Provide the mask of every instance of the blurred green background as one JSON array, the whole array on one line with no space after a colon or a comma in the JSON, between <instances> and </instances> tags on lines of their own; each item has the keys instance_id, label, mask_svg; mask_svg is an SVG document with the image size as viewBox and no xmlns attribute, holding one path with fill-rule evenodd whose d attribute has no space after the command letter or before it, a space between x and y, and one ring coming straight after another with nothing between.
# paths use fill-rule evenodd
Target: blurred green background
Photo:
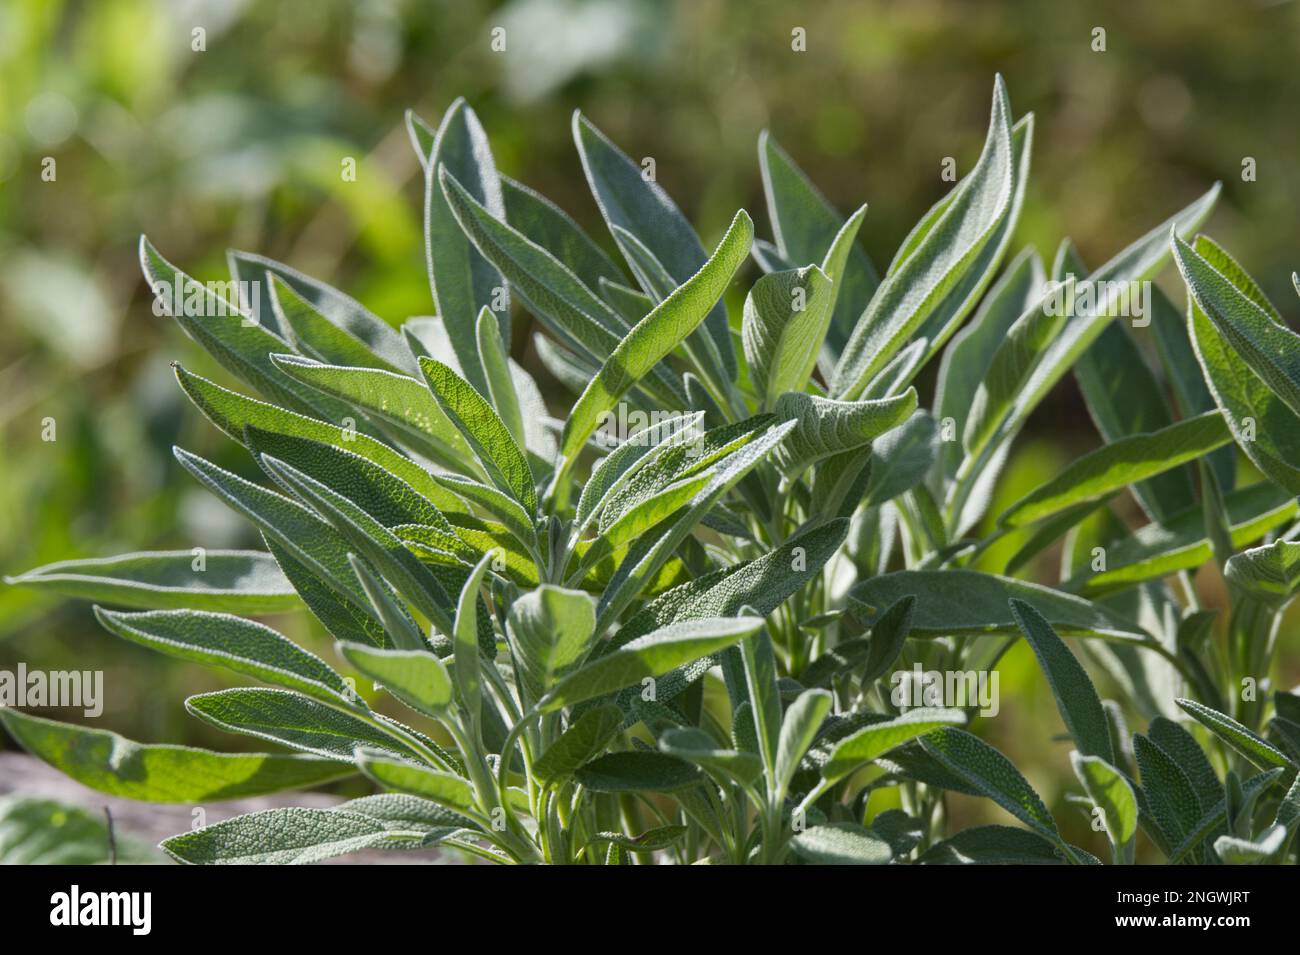
<instances>
[{"instance_id":1,"label":"blurred green background","mask_svg":"<svg viewBox=\"0 0 1300 955\"><path fill-rule=\"evenodd\" d=\"M466 96L487 127L499 168L550 196L604 240L570 137L570 112L580 107L633 157L654 156L658 177L712 244L741 205L769 235L754 147L767 126L842 211L870 202L862 242L882 268L917 218L950 187L939 178L944 156L968 169L984 137L993 73L1005 74L1016 113L1038 114L1032 176L1017 242L1035 244L1047 260L1066 234L1095 265L1221 179L1226 191L1208 228L1247 265L1286 314L1297 314L1290 279L1300 245L1299 13L1295 2L1088 3L827 0L805 9L774 1L547 0L397 2L185 0L0 0L0 573L17 573L48 561L150 548L259 546L249 527L186 478L170 456L173 443L243 470L242 455L184 402L167 365L172 359L227 380L175 326L151 312L137 263L137 237L145 231L164 254L201 279L224 279L226 248L259 251L333 283L394 323L431 311L420 224L422 180L402 122L408 106L434 124L455 96ZM239 746L184 716L181 695L222 685L221 676L170 662L101 633L86 606L0 586L0 663L106 669L106 725L137 739ZM1062 800L1068 747L1048 741L1059 720L1031 657L1015 652L1002 669L1003 712L991 730L1085 845L1094 841ZM1011 499L1097 440L1071 381L1039 412L1008 472ZM1293 638L1284 685L1300 679ZM356 182L340 177L344 157L358 161ZM505 28L506 51L492 51L493 28ZM806 30L806 51L792 51L793 29ZM1241 178L1245 158L1254 159L1256 181ZM1105 52L1094 50L1095 28L1105 29ZM51 417L58 440L40 440Z\"/></svg>"}]
</instances>

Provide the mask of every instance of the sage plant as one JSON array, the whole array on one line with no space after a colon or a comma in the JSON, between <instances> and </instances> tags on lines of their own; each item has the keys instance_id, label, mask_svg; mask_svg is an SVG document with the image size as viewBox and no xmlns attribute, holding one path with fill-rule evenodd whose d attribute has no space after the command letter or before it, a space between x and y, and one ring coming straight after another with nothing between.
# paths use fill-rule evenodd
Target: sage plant
<instances>
[{"instance_id":1,"label":"sage plant","mask_svg":"<svg viewBox=\"0 0 1300 955\"><path fill-rule=\"evenodd\" d=\"M424 169L427 264L436 316L392 325L333 287L259 255L231 252L232 297L187 276L142 238L140 262L159 305L240 383L233 389L176 364L177 383L209 421L250 453L255 481L176 448L177 463L260 532L265 550L155 552L47 565L10 580L92 601L106 631L171 656L229 670L259 685L190 696L184 707L202 722L267 742L267 752L232 754L127 740L111 732L0 709L0 721L23 747L85 784L121 797L196 805L365 776L375 791L330 808L271 808L166 839L168 854L187 863L310 862L362 849L433 848L505 863L1090 863L1015 765L981 737L998 710L985 679L1011 644L1027 640L1056 699L1078 783L1069 801L1104 834L1114 862L1134 861L1139 832L1169 862L1289 862L1300 814L1300 697L1271 685L1280 619L1300 584L1300 544L1292 543L1300 491L1300 346L1279 314L1227 252L1195 231L1212 210L1217 186L1091 271L1066 241L1047 270L1032 247L1011 251L1029 172L1034 117L1016 118L999 78L983 148L963 178L917 222L882 275L857 242L868 208L842 218L769 134L758 141L770 242L741 209L711 251L663 188L581 114L572 121L579 161L618 258L549 200L499 172L474 111L458 100L434 128L408 115L410 137ZM1102 442L997 514L991 510L1009 454L1033 411L1073 374ZM576 398L552 419L538 382L510 355L522 319L544 369ZM305 610L334 641L308 650L256 618ZM954 793L992 801L1009 823L953 829L947 808ZM1202 608L1191 575L1213 562L1229 584L1230 612ZM1151 280L1172 255L1190 292L1185 315ZM1238 484L1240 452L1259 477ZM1037 571L1059 550L1059 573ZM740 282L743 308L725 301Z\"/></svg>"}]
</instances>

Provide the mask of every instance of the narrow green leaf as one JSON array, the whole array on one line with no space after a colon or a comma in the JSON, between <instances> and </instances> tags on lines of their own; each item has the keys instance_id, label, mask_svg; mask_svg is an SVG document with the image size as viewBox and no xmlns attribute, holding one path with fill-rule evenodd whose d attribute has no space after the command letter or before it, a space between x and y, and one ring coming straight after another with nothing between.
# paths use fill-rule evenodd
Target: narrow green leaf
<instances>
[{"instance_id":1,"label":"narrow green leaf","mask_svg":"<svg viewBox=\"0 0 1300 955\"><path fill-rule=\"evenodd\" d=\"M878 757L909 741L947 727L965 725L966 715L959 709L916 708L886 721L870 724L839 741L831 751L828 760L821 768L822 775L829 782L835 782L853 773Z\"/></svg>"},{"instance_id":2,"label":"narrow green leaf","mask_svg":"<svg viewBox=\"0 0 1300 955\"><path fill-rule=\"evenodd\" d=\"M115 733L34 717L6 707L0 709L0 723L24 749L78 782L109 795L149 802L195 804L256 796L286 790L301 790L354 773L353 767L313 756L250 753L230 754L176 745L136 743Z\"/></svg>"},{"instance_id":3,"label":"narrow green leaf","mask_svg":"<svg viewBox=\"0 0 1300 955\"><path fill-rule=\"evenodd\" d=\"M1076 751L1070 754L1075 773L1095 806L1102 810L1102 821L1117 857L1132 861L1130 846L1137 829L1138 811L1136 798L1132 786L1123 774L1108 761L1096 755L1084 755Z\"/></svg>"},{"instance_id":4,"label":"narrow green leaf","mask_svg":"<svg viewBox=\"0 0 1300 955\"><path fill-rule=\"evenodd\" d=\"M438 578L409 551L394 534L352 501L294 467L276 458L264 455L259 459L264 469L285 487L311 504L346 541L349 548L361 554L392 580L401 593L443 633L450 633L450 599Z\"/></svg>"},{"instance_id":5,"label":"narrow green leaf","mask_svg":"<svg viewBox=\"0 0 1300 955\"><path fill-rule=\"evenodd\" d=\"M763 615L770 614L810 580L815 578L843 541L848 525L847 519L839 519L792 537L780 547L762 557L694 579L664 592L648 602L624 623L612 640L618 646L678 622L700 618L736 616L747 605ZM657 697L661 702L670 700L717 662L711 656L679 672L676 679L666 677L659 681ZM802 553L803 561L795 560L796 553Z\"/></svg>"},{"instance_id":6,"label":"narrow green leaf","mask_svg":"<svg viewBox=\"0 0 1300 955\"><path fill-rule=\"evenodd\" d=\"M771 408L778 396L790 391L802 392L810 378L830 320L835 291L832 279L818 267L811 265L800 269L771 273L760 278L747 295L743 311L743 345L751 380L760 399L760 408Z\"/></svg>"},{"instance_id":7,"label":"narrow green leaf","mask_svg":"<svg viewBox=\"0 0 1300 955\"><path fill-rule=\"evenodd\" d=\"M476 327L479 354L483 365L492 404L518 446L525 447L524 423L512 378L508 355L499 335L496 321L490 310L485 308L480 311Z\"/></svg>"},{"instance_id":8,"label":"narrow green leaf","mask_svg":"<svg viewBox=\"0 0 1300 955\"><path fill-rule=\"evenodd\" d=\"M484 397L447 365L428 357L421 357L420 367L443 411L462 434L495 484L521 504L529 514L536 510L537 500L533 479L524 454L511 436L509 430Z\"/></svg>"},{"instance_id":9,"label":"narrow green leaf","mask_svg":"<svg viewBox=\"0 0 1300 955\"><path fill-rule=\"evenodd\" d=\"M759 160L767 206L776 242L774 251L787 263L801 265L819 262L836 283L834 308L831 323L833 357L837 357L879 284L877 272L867 255L854 240L867 208L863 206L846 222L824 198L803 172L765 129L758 139ZM825 265L833 256L844 263L833 271Z\"/></svg>"},{"instance_id":10,"label":"narrow green leaf","mask_svg":"<svg viewBox=\"0 0 1300 955\"><path fill-rule=\"evenodd\" d=\"M1018 225L1029 176L1035 118L1031 112L1013 125L1011 133L1013 158L1011 164L1012 185L1011 198L1006 211L976 257L969 264L959 282L948 291L914 335L913 345L922 346L915 362L915 370L919 370L956 332L965 318L981 299L996 274ZM913 378L910 374L904 378L905 383ZM960 182L954 190L963 188Z\"/></svg>"},{"instance_id":11,"label":"narrow green leaf","mask_svg":"<svg viewBox=\"0 0 1300 955\"><path fill-rule=\"evenodd\" d=\"M626 391L645 375L701 322L719 299L747 254L753 237L753 225L747 214L740 210L712 256L667 298L635 326L618 345L575 405L565 426L560 451L566 459L572 460L598 425L601 414L609 411Z\"/></svg>"},{"instance_id":12,"label":"narrow green leaf","mask_svg":"<svg viewBox=\"0 0 1300 955\"><path fill-rule=\"evenodd\" d=\"M694 764L709 772L716 778L735 781L745 786L752 786L762 774L763 766L760 758L753 753L721 748L707 732L693 728L677 728L668 730L661 734L658 741L661 751Z\"/></svg>"},{"instance_id":13,"label":"narrow green leaf","mask_svg":"<svg viewBox=\"0 0 1300 955\"><path fill-rule=\"evenodd\" d=\"M627 439L594 467L590 477L585 484L577 506L576 523L579 532L587 526L589 519L600 514L612 497L635 476L638 470L653 461L662 451L700 436L699 428L704 413L696 412L686 415L675 415L650 423L630 434Z\"/></svg>"},{"instance_id":14,"label":"narrow green leaf","mask_svg":"<svg viewBox=\"0 0 1300 955\"><path fill-rule=\"evenodd\" d=\"M1156 432L1120 438L1076 460L1060 474L1041 485L999 516L999 523L1008 527L1022 527L1052 516L1083 502L1098 500L1113 492L1200 458L1231 441L1231 435L1220 412L1212 411L1198 417L1178 422Z\"/></svg>"},{"instance_id":15,"label":"narrow green leaf","mask_svg":"<svg viewBox=\"0 0 1300 955\"><path fill-rule=\"evenodd\" d=\"M655 181L644 176L642 169L576 110L572 122L573 134L588 182L601 213L634 272L637 264L627 248L626 240L619 235L620 230L637 239L664 267L677 285L685 284L706 264L706 252L693 228L664 189ZM721 361L723 370L732 381L736 376L736 363L724 306L712 302L703 329ZM742 256L749 255L747 240Z\"/></svg>"},{"instance_id":16,"label":"narrow green leaf","mask_svg":"<svg viewBox=\"0 0 1300 955\"><path fill-rule=\"evenodd\" d=\"M482 662L478 636L479 625L478 614L479 593L488 567L494 557L489 553L481 559L470 574L460 593L455 613L454 634L455 651L453 661L453 672L461 704L469 714L477 714L481 707L483 688Z\"/></svg>"},{"instance_id":17,"label":"narrow green leaf","mask_svg":"<svg viewBox=\"0 0 1300 955\"><path fill-rule=\"evenodd\" d=\"M580 767L599 756L621 731L624 724L624 714L620 708L610 703L588 710L576 719L556 741L549 746L533 764L533 773L550 786L557 786L568 780Z\"/></svg>"},{"instance_id":18,"label":"narrow green leaf","mask_svg":"<svg viewBox=\"0 0 1300 955\"><path fill-rule=\"evenodd\" d=\"M443 190L461 227L479 249L508 279L515 294L528 308L565 346L597 364L604 361L618 345L628 326L616 312L551 252L492 215L452 175L444 175ZM656 388L669 395L680 394L680 388L666 370L657 370Z\"/></svg>"},{"instance_id":19,"label":"narrow green leaf","mask_svg":"<svg viewBox=\"0 0 1300 955\"><path fill-rule=\"evenodd\" d=\"M351 762L354 748L362 743L407 757L415 757L415 751L375 725L391 722L376 714L363 718L326 705L297 692L267 688L238 688L195 695L185 701L186 711L219 728L283 744L292 748L328 758Z\"/></svg>"},{"instance_id":20,"label":"narrow green leaf","mask_svg":"<svg viewBox=\"0 0 1300 955\"><path fill-rule=\"evenodd\" d=\"M279 374L270 361L269 355L292 350L283 338L258 324L256 319L240 310L238 305L221 298L171 264L142 235L139 250L142 269L148 285L165 312L175 318L185 332L211 354L229 371L274 401L302 412L336 418L346 414L346 405L314 393Z\"/></svg>"},{"instance_id":21,"label":"narrow green leaf","mask_svg":"<svg viewBox=\"0 0 1300 955\"><path fill-rule=\"evenodd\" d=\"M1104 440L1110 444L1139 435L1161 433L1173 425L1173 418L1160 383L1142 356L1136 340L1120 322L1111 322L1075 365L1074 372L1095 425ZM1149 479L1134 483L1133 492L1144 511L1154 520L1164 520L1196 503L1189 468L1172 468Z\"/></svg>"},{"instance_id":22,"label":"narrow green leaf","mask_svg":"<svg viewBox=\"0 0 1300 955\"><path fill-rule=\"evenodd\" d=\"M604 844L612 844L625 851L637 853L648 853L662 850L670 847L683 839L689 831L686 826L669 825L648 830L636 837L614 832L601 832L594 835L588 842L588 846L598 846Z\"/></svg>"},{"instance_id":23,"label":"narrow green leaf","mask_svg":"<svg viewBox=\"0 0 1300 955\"><path fill-rule=\"evenodd\" d=\"M382 641L369 640L368 645L381 649L387 648L390 644L398 648L425 650L430 645L409 611L387 582L362 558L350 552L347 557L352 570L372 606L374 614L383 626Z\"/></svg>"},{"instance_id":24,"label":"narrow green leaf","mask_svg":"<svg viewBox=\"0 0 1300 955\"><path fill-rule=\"evenodd\" d=\"M374 438L350 428L292 413L276 406L255 400L223 388L176 365L174 371L181 386L196 405L216 426L241 445L245 439L245 429L250 426L268 431L305 438L343 448L368 459L396 475L442 509L450 496L442 491L427 471L414 461ZM338 421L347 424L343 416Z\"/></svg>"},{"instance_id":25,"label":"narrow green leaf","mask_svg":"<svg viewBox=\"0 0 1300 955\"><path fill-rule=\"evenodd\" d=\"M190 609L254 614L279 612L301 606L296 593L271 555L258 551L196 549L187 551L161 551L132 553L106 558L60 561L38 567L19 575L3 578L7 584L33 587L76 598L146 609Z\"/></svg>"},{"instance_id":26,"label":"narrow green leaf","mask_svg":"<svg viewBox=\"0 0 1300 955\"><path fill-rule=\"evenodd\" d=\"M1146 802L1154 819L1171 845L1178 845L1194 829L1204 810L1188 777L1173 758L1147 737L1135 734L1134 747Z\"/></svg>"},{"instance_id":27,"label":"narrow green leaf","mask_svg":"<svg viewBox=\"0 0 1300 955\"><path fill-rule=\"evenodd\" d=\"M788 474L797 473L809 465L840 453L862 447L881 435L904 424L917 408L917 394L913 387L895 397L856 401L838 401L798 392L786 392L777 399L774 409L778 419L797 421L796 426L777 451L778 465Z\"/></svg>"},{"instance_id":28,"label":"narrow green leaf","mask_svg":"<svg viewBox=\"0 0 1300 955\"><path fill-rule=\"evenodd\" d=\"M1175 516L1166 524L1150 524L1106 547L1106 568L1101 571L1093 571L1090 563L1085 563L1062 585L1066 589L1088 595L1101 594L1200 566L1213 558L1211 545L1206 535L1202 507L1198 505ZM1244 547L1297 515L1298 509L1295 499L1268 481L1234 491L1225 501L1233 549Z\"/></svg>"},{"instance_id":29,"label":"narrow green leaf","mask_svg":"<svg viewBox=\"0 0 1300 955\"><path fill-rule=\"evenodd\" d=\"M918 410L900 426L884 434L874 443L869 478L864 505L870 507L879 506L919 485L932 468L941 444L934 419L925 410Z\"/></svg>"},{"instance_id":30,"label":"narrow green leaf","mask_svg":"<svg viewBox=\"0 0 1300 955\"><path fill-rule=\"evenodd\" d=\"M696 785L703 779L698 769L689 763L664 753L649 751L629 751L612 753L598 757L578 769L574 774L575 781L592 792L607 793L647 793L672 792Z\"/></svg>"},{"instance_id":31,"label":"narrow green leaf","mask_svg":"<svg viewBox=\"0 0 1300 955\"><path fill-rule=\"evenodd\" d=\"M169 610L138 613L122 613L95 607L96 617L105 628L119 637L174 657L225 668L300 692L334 705L358 706L356 698L337 673L318 657L302 649L279 633L257 622L226 614L187 610Z\"/></svg>"},{"instance_id":32,"label":"narrow green leaf","mask_svg":"<svg viewBox=\"0 0 1300 955\"><path fill-rule=\"evenodd\" d=\"M1032 832L1015 827L996 825L969 827L928 849L918 860L918 864L929 865L955 864L962 865L1019 865L1064 864L1065 860L1055 845Z\"/></svg>"},{"instance_id":33,"label":"narrow green leaf","mask_svg":"<svg viewBox=\"0 0 1300 955\"><path fill-rule=\"evenodd\" d=\"M478 470L468 445L460 433L447 418L425 384L411 377L377 369L330 365L291 355L272 355L272 362L282 371L312 388L340 399L386 427L402 444L442 465L475 474Z\"/></svg>"},{"instance_id":34,"label":"narrow green leaf","mask_svg":"<svg viewBox=\"0 0 1300 955\"><path fill-rule=\"evenodd\" d=\"M1014 189L1011 113L1003 80L996 78L989 131L981 156L925 237L900 266L885 277L845 347L830 385L833 396L844 399L854 399L872 378L916 332L965 273L993 236L1011 207Z\"/></svg>"},{"instance_id":35,"label":"narrow green leaf","mask_svg":"<svg viewBox=\"0 0 1300 955\"><path fill-rule=\"evenodd\" d=\"M364 775L388 789L423 797L456 812L474 812L476 805L473 788L468 780L455 774L393 757L389 753L358 746L354 759Z\"/></svg>"},{"instance_id":36,"label":"narrow green leaf","mask_svg":"<svg viewBox=\"0 0 1300 955\"><path fill-rule=\"evenodd\" d=\"M434 478L444 489L475 505L491 517L496 519L519 542L526 547L533 547L536 543L536 532L531 516L516 499L492 486L471 479L449 474L438 474ZM468 513L457 517L459 524L465 524L467 519L473 519Z\"/></svg>"},{"instance_id":37,"label":"narrow green leaf","mask_svg":"<svg viewBox=\"0 0 1300 955\"><path fill-rule=\"evenodd\" d=\"M297 502L247 481L179 448L173 451L180 464L222 500L254 522L287 553L327 584L334 592L365 613L371 613L370 602L356 580L348 560L348 543L334 528Z\"/></svg>"},{"instance_id":38,"label":"narrow green leaf","mask_svg":"<svg viewBox=\"0 0 1300 955\"><path fill-rule=\"evenodd\" d=\"M763 629L751 640L742 641L740 649L745 675L745 682L758 749L767 775L769 793L775 793L779 787L777 762L779 738L782 722L782 708L778 684L775 654L770 636Z\"/></svg>"},{"instance_id":39,"label":"narrow green leaf","mask_svg":"<svg viewBox=\"0 0 1300 955\"><path fill-rule=\"evenodd\" d=\"M1112 764L1116 758L1112 748L1108 723L1097 693L1087 673L1044 617L1032 605L1013 598L1009 602L1009 607L1018 627L1033 650L1055 696L1060 713L1080 753L1090 757L1098 757Z\"/></svg>"},{"instance_id":40,"label":"narrow green leaf","mask_svg":"<svg viewBox=\"0 0 1300 955\"><path fill-rule=\"evenodd\" d=\"M245 444L256 460L271 457L289 464L350 500L386 527L408 524L422 524L436 527L454 536L453 527L435 505L400 478L369 460L340 447L296 436L264 431L250 425L245 431Z\"/></svg>"},{"instance_id":41,"label":"narrow green leaf","mask_svg":"<svg viewBox=\"0 0 1300 955\"><path fill-rule=\"evenodd\" d=\"M567 706L608 694L646 679L658 677L678 667L733 645L762 626L761 617L688 619L660 628L630 641L580 668L561 681L541 701L541 712L553 712Z\"/></svg>"},{"instance_id":42,"label":"narrow green leaf","mask_svg":"<svg viewBox=\"0 0 1300 955\"><path fill-rule=\"evenodd\" d=\"M1113 317L1120 291L1131 288L1131 283L1149 280L1169 253L1168 238L1171 228L1181 233L1194 229L1209 213L1219 193L1219 185L1123 250L1087 278L1101 293L1093 296L1092 308L1070 315L1071 309L1056 307L1062 299L1069 301L1070 289L1054 283L1016 322L992 362L986 379L975 399L962 440L968 455L958 475L964 483L982 472L991 455L1018 433L1032 411L1089 347Z\"/></svg>"},{"instance_id":43,"label":"narrow green leaf","mask_svg":"<svg viewBox=\"0 0 1300 955\"><path fill-rule=\"evenodd\" d=\"M507 618L507 634L516 663L533 699L538 699L588 657L595 634L595 608L591 597L585 592L544 585L518 598L511 606Z\"/></svg>"},{"instance_id":44,"label":"narrow green leaf","mask_svg":"<svg viewBox=\"0 0 1300 955\"><path fill-rule=\"evenodd\" d=\"M1189 297L1187 325L1189 335L1204 377L1240 448L1267 477L1293 495L1300 494L1300 417L1275 395L1268 383L1253 372L1247 362L1224 338L1193 297ZM1206 236L1198 236L1195 242L1195 252L1257 306L1266 310L1273 308L1254 282L1227 253Z\"/></svg>"},{"instance_id":45,"label":"narrow green leaf","mask_svg":"<svg viewBox=\"0 0 1300 955\"><path fill-rule=\"evenodd\" d=\"M337 645L338 652L368 678L381 684L401 701L419 712L436 717L442 716L452 701L451 679L444 664L433 654L425 650L401 649L385 649L340 641Z\"/></svg>"},{"instance_id":46,"label":"narrow green leaf","mask_svg":"<svg viewBox=\"0 0 1300 955\"><path fill-rule=\"evenodd\" d=\"M1300 414L1300 337L1278 320L1274 309L1267 310L1241 291L1231 279L1218 271L1189 245L1174 234L1172 238L1174 256L1193 300L1246 365L1296 414Z\"/></svg>"},{"instance_id":47,"label":"narrow green leaf","mask_svg":"<svg viewBox=\"0 0 1300 955\"><path fill-rule=\"evenodd\" d=\"M1140 628L1105 607L1053 589L1026 582L968 570L901 571L874 577L857 585L849 591L849 601L855 615L865 626L872 626L884 610L909 594L917 597L911 623L911 633L918 637L996 635L1015 635L1019 633L1008 603L1013 598L1032 605L1060 635L1143 642L1151 639Z\"/></svg>"},{"instance_id":48,"label":"narrow green leaf","mask_svg":"<svg viewBox=\"0 0 1300 955\"><path fill-rule=\"evenodd\" d=\"M597 632L604 633L607 628L637 596L700 521L720 502L721 498L779 444L794 424L789 422L770 428L766 433L728 457L724 466L718 468L710 481L680 513L663 533L634 544L603 593L598 607Z\"/></svg>"},{"instance_id":49,"label":"narrow green leaf","mask_svg":"<svg viewBox=\"0 0 1300 955\"><path fill-rule=\"evenodd\" d=\"M787 789L805 753L812 744L833 704L833 696L825 690L810 689L802 692L787 709L782 719L776 755L776 781L782 793Z\"/></svg>"},{"instance_id":50,"label":"narrow green leaf","mask_svg":"<svg viewBox=\"0 0 1300 955\"><path fill-rule=\"evenodd\" d=\"M1300 543L1278 540L1271 544L1251 549L1233 557L1227 562L1225 576L1227 580L1278 612L1287 606L1300 588Z\"/></svg>"},{"instance_id":51,"label":"narrow green leaf","mask_svg":"<svg viewBox=\"0 0 1300 955\"><path fill-rule=\"evenodd\" d=\"M864 827L851 822L837 822L809 827L793 837L790 844L795 854L810 863L821 865L887 865L893 857L893 851L888 842Z\"/></svg>"},{"instance_id":52,"label":"narrow green leaf","mask_svg":"<svg viewBox=\"0 0 1300 955\"><path fill-rule=\"evenodd\" d=\"M1012 325L1041 295L1045 280L1041 260L1033 248L1026 248L1009 263L1003 275L991 288L971 321L954 336L941 361L935 395L935 417L940 421L951 417L957 436L964 432L975 396L995 354L1006 339ZM945 474L951 478L960 463L962 449L958 441L944 443L941 452Z\"/></svg>"},{"instance_id":53,"label":"narrow green leaf","mask_svg":"<svg viewBox=\"0 0 1300 955\"><path fill-rule=\"evenodd\" d=\"M867 685L885 675L900 657L911 628L912 616L916 601L915 596L910 594L899 599L877 617L871 627L870 640L866 659L861 676L862 684Z\"/></svg>"},{"instance_id":54,"label":"narrow green leaf","mask_svg":"<svg viewBox=\"0 0 1300 955\"><path fill-rule=\"evenodd\" d=\"M414 366L398 332L351 297L282 263L252 253L233 251L228 254L233 279L237 282L258 282L257 318L264 321L268 316L277 319L282 315L287 320L279 331L313 347L316 343L342 349L362 360L347 360L338 363L391 368L396 371L413 372ZM275 308L278 295L281 309Z\"/></svg>"},{"instance_id":55,"label":"narrow green leaf","mask_svg":"<svg viewBox=\"0 0 1300 955\"><path fill-rule=\"evenodd\" d=\"M570 216L544 196L523 184L503 175L501 181L507 223L512 227L548 251L559 261L566 264L589 289L599 290L601 280L620 283L624 280L622 271Z\"/></svg>"},{"instance_id":56,"label":"narrow green leaf","mask_svg":"<svg viewBox=\"0 0 1300 955\"><path fill-rule=\"evenodd\" d=\"M410 821L390 822L350 809L352 802L333 808L277 808L245 814L164 840L160 847L181 864L249 865L254 864L310 864L365 849L416 849L430 846L463 828L450 814L441 825Z\"/></svg>"},{"instance_id":57,"label":"narrow green leaf","mask_svg":"<svg viewBox=\"0 0 1300 955\"><path fill-rule=\"evenodd\" d=\"M497 315L502 341L510 341L510 319L505 281L495 267L471 244L448 203L443 184L450 175L495 219L504 220L506 214L500 179L491 156L490 145L474 111L460 98L451 104L440 123L425 170L425 223L428 272L436 311L450 333L451 344L466 378L481 392L487 387L477 351L476 322L481 308L488 307Z\"/></svg>"},{"instance_id":58,"label":"narrow green leaf","mask_svg":"<svg viewBox=\"0 0 1300 955\"><path fill-rule=\"evenodd\" d=\"M1263 769L1278 767L1288 770L1300 769L1299 765L1280 750L1246 727L1230 717L1195 701L1187 699L1179 699L1175 701L1181 709L1239 752L1253 763Z\"/></svg>"}]
</instances>

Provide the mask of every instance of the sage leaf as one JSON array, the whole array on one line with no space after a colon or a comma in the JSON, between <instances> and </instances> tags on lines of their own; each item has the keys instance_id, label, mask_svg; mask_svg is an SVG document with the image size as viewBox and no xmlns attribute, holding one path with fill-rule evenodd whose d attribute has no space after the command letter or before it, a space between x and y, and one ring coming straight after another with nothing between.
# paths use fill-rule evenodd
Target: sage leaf
<instances>
[{"instance_id":1,"label":"sage leaf","mask_svg":"<svg viewBox=\"0 0 1300 955\"><path fill-rule=\"evenodd\" d=\"M562 436L560 452L566 459L572 459L598 425L601 414L610 410L621 396L638 380L644 376L700 323L720 297L748 252L753 237L753 224L742 209L736 215L714 254L675 291L629 331L607 359L571 411Z\"/></svg>"},{"instance_id":2,"label":"sage leaf","mask_svg":"<svg viewBox=\"0 0 1300 955\"><path fill-rule=\"evenodd\" d=\"M300 606L299 598L271 554L253 551L196 549L191 551L157 551L126 554L107 558L57 561L5 579L7 584L38 588L68 596L120 606L149 609L182 609L253 614L279 612Z\"/></svg>"},{"instance_id":3,"label":"sage leaf","mask_svg":"<svg viewBox=\"0 0 1300 955\"><path fill-rule=\"evenodd\" d=\"M123 613L95 607L96 617L107 630L126 640L175 657L224 668L298 691L332 705L356 706L356 699L339 675L323 661L265 625L228 614L188 610L167 610L138 613Z\"/></svg>"},{"instance_id":4,"label":"sage leaf","mask_svg":"<svg viewBox=\"0 0 1300 955\"><path fill-rule=\"evenodd\" d=\"M510 341L510 322L505 280L497 270L471 243L449 204L444 183L450 176L498 221L506 218L501 184L484 131L474 111L459 97L446 111L436 133L425 168L425 226L428 273L436 311L450 333L451 343L465 377L482 393L487 387L477 350L476 323L481 308L488 307L496 314L502 341Z\"/></svg>"},{"instance_id":5,"label":"sage leaf","mask_svg":"<svg viewBox=\"0 0 1300 955\"><path fill-rule=\"evenodd\" d=\"M314 756L247 753L230 754L179 745L138 743L111 732L35 717L7 707L0 709L0 722L20 746L74 780L109 795L149 802L191 804L243 798L283 791L304 789L355 773L352 766Z\"/></svg>"},{"instance_id":6,"label":"sage leaf","mask_svg":"<svg viewBox=\"0 0 1300 955\"><path fill-rule=\"evenodd\" d=\"M1015 635L1019 632L1008 602L1014 598L1033 606L1060 635L1142 642L1151 639L1140 628L1107 608L1064 592L1026 582L968 570L918 571L898 571L872 578L853 587L849 593L850 605L863 624L871 627L885 608L912 594L917 599L911 622L911 634L920 637L994 635Z\"/></svg>"},{"instance_id":7,"label":"sage leaf","mask_svg":"<svg viewBox=\"0 0 1300 955\"><path fill-rule=\"evenodd\" d=\"M541 699L539 706L542 712L552 712L580 702L609 694L648 678L653 679L678 667L733 645L762 626L762 618L750 617L687 619L658 629L630 641L583 666L562 680Z\"/></svg>"},{"instance_id":8,"label":"sage leaf","mask_svg":"<svg viewBox=\"0 0 1300 955\"><path fill-rule=\"evenodd\" d=\"M827 865L887 865L893 857L893 851L888 842L868 829L853 823L841 822L809 827L792 838L791 847L796 854L809 863Z\"/></svg>"},{"instance_id":9,"label":"sage leaf","mask_svg":"<svg viewBox=\"0 0 1300 955\"><path fill-rule=\"evenodd\" d=\"M1082 756L1098 757L1112 764L1116 758L1112 748L1108 722L1096 691L1087 673L1044 617L1032 605L1013 598L1008 604L1018 626L1033 650L1053 692L1062 717Z\"/></svg>"}]
</instances>

